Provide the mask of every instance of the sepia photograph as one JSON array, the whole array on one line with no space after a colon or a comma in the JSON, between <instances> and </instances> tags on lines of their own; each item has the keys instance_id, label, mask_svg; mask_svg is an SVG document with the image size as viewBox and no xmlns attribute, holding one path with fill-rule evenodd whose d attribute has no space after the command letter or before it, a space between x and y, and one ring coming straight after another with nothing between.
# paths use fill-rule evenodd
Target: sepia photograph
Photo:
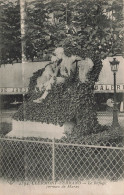
<instances>
[{"instance_id":1,"label":"sepia photograph","mask_svg":"<svg viewBox=\"0 0 124 195\"><path fill-rule=\"evenodd\" d=\"M124 195L124 84L124 0L0 0L0 195L89 195Z\"/></svg>"}]
</instances>

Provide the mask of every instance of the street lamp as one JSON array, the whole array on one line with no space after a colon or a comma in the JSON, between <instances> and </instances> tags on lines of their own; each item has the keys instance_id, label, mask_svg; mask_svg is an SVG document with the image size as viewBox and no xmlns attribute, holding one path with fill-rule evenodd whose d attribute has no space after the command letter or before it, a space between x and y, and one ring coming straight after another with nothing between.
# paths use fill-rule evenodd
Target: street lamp
<instances>
[{"instance_id":1,"label":"street lamp","mask_svg":"<svg viewBox=\"0 0 124 195\"><path fill-rule=\"evenodd\" d=\"M113 71L114 81L114 98L113 113L113 119L112 126L114 127L118 127L119 126L118 119L118 111L116 99L116 72L118 71L118 67L120 62L117 60L115 59L117 58L113 58L113 61L110 61L111 69L112 73Z\"/></svg>"}]
</instances>

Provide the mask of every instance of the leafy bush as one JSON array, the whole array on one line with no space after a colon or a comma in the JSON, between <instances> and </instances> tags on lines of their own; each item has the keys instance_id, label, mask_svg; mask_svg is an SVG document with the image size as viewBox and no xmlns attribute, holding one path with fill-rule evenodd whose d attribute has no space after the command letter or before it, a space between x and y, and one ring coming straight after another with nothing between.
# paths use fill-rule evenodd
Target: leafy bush
<instances>
[{"instance_id":1,"label":"leafy bush","mask_svg":"<svg viewBox=\"0 0 124 195\"><path fill-rule=\"evenodd\" d=\"M59 124L61 126L66 122L72 121L76 124L73 130L73 135L77 137L78 137L95 132L99 131L101 127L98 123L97 118L95 103L93 88L94 84L93 80L95 77L94 70L91 71L88 76L89 80L85 83L81 83L78 77L79 74L78 71L73 74L68 78L66 79L65 83L59 85L55 84L52 86L52 90L50 90L48 96L44 99L42 103L38 104L33 102L33 100L41 96L42 92L38 91L37 94L35 90L36 83L38 76L41 76L44 70L45 69L41 69L34 73L33 78L32 76L30 80L29 89L28 100L19 108L18 112L14 115L14 119L24 121L22 120L27 120L40 122L49 124L51 123L55 125ZM99 71L99 68L97 68L97 71ZM95 73L97 73L96 70ZM100 65L99 66L101 69Z\"/></svg>"}]
</instances>

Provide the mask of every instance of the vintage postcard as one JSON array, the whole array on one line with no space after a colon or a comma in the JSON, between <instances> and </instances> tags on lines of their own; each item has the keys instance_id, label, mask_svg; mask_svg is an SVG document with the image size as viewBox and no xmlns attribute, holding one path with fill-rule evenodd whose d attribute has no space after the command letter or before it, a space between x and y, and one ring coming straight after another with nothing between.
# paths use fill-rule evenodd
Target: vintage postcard
<instances>
[{"instance_id":1,"label":"vintage postcard","mask_svg":"<svg viewBox=\"0 0 124 195\"><path fill-rule=\"evenodd\" d=\"M124 195L124 84L124 4L123 0L0 0L0 195L69 195L67 194L76 195L80 194L89 195Z\"/></svg>"}]
</instances>

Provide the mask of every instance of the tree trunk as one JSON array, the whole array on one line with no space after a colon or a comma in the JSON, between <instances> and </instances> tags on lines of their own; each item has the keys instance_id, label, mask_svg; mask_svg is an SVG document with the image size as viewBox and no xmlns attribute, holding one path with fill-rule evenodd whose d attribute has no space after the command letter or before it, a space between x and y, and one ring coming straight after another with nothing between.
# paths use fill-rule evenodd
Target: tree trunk
<instances>
[{"instance_id":1,"label":"tree trunk","mask_svg":"<svg viewBox=\"0 0 124 195\"><path fill-rule=\"evenodd\" d=\"M24 0L20 0L20 14L21 18L20 16L21 20L21 23L20 21L21 25L21 41L22 55L22 63L26 62L27 61L25 53L26 44L24 39L25 37L26 27L25 29L26 24L25 26L26 12L26 1Z\"/></svg>"},{"instance_id":2,"label":"tree trunk","mask_svg":"<svg viewBox=\"0 0 124 195\"><path fill-rule=\"evenodd\" d=\"M2 31L1 26L3 25L1 25L2 11L2 6L0 6L0 65L2 61L1 56L2 58L1 54L2 55L1 51L2 47L2 36L1 29Z\"/></svg>"}]
</instances>

